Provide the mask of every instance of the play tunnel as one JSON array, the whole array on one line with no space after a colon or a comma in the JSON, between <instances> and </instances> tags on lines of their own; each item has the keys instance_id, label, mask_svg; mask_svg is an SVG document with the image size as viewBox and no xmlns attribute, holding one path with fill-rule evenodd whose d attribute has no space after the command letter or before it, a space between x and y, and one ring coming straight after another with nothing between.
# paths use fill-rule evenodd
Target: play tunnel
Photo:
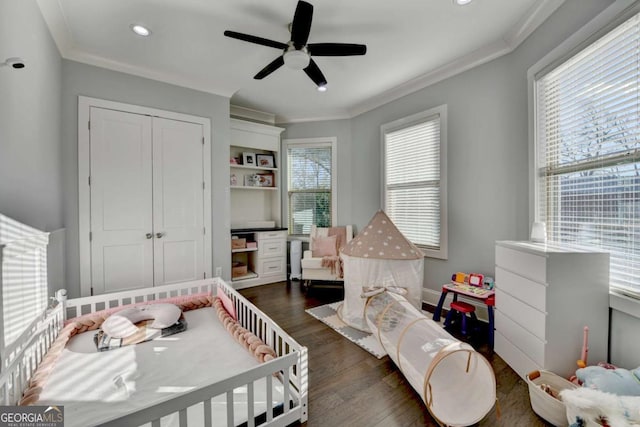
<instances>
[{"instance_id":1,"label":"play tunnel","mask_svg":"<svg viewBox=\"0 0 640 427\"><path fill-rule=\"evenodd\" d=\"M364 312L368 326L414 389L418 392L432 415L441 425L454 426L467 426L477 423L491 411L496 401L496 383L494 373L489 362L469 345L458 340L445 331L442 326L427 317L402 296L388 291L381 292L368 298Z\"/></svg>"}]
</instances>

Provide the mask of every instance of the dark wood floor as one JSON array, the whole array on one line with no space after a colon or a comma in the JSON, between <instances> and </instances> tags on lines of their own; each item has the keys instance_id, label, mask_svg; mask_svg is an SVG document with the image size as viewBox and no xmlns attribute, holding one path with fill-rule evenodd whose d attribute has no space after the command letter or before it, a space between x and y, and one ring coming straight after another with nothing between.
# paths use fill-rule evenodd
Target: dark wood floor
<instances>
[{"instance_id":1,"label":"dark wood floor","mask_svg":"<svg viewBox=\"0 0 640 427\"><path fill-rule=\"evenodd\" d=\"M308 291L302 291L300 282L292 281L245 289L240 292L268 315L301 344L309 348L309 426L399 427L418 426L437 426L418 395L408 383L388 356L379 360L305 312L306 309L344 299L342 289L313 287ZM490 362L496 375L498 396L501 416L497 415L495 407L477 426L550 426L530 409L527 385L485 343L471 342ZM460 409L464 410L465 402L460 402Z\"/></svg>"}]
</instances>

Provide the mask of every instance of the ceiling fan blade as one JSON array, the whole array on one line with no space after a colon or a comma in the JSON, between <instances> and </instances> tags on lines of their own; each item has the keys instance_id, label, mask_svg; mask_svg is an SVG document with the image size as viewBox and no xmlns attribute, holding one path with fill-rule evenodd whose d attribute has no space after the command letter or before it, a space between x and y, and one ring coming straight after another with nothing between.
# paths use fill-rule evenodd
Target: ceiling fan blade
<instances>
[{"instance_id":1,"label":"ceiling fan blade","mask_svg":"<svg viewBox=\"0 0 640 427\"><path fill-rule=\"evenodd\" d=\"M233 31L226 30L224 33L225 36L232 38L238 39L244 41L261 45L278 49L285 49L289 46L287 44L263 38Z\"/></svg>"},{"instance_id":2,"label":"ceiling fan blade","mask_svg":"<svg viewBox=\"0 0 640 427\"><path fill-rule=\"evenodd\" d=\"M258 73L254 76L254 79L256 79L260 80L269 75L276 70L281 67L284 63L284 61L283 56L279 56L273 61L265 67Z\"/></svg>"},{"instance_id":3,"label":"ceiling fan blade","mask_svg":"<svg viewBox=\"0 0 640 427\"><path fill-rule=\"evenodd\" d=\"M291 27L291 39L296 49L302 49L307 43L311 27L313 12L313 5L304 1L300 0L297 5Z\"/></svg>"},{"instance_id":4,"label":"ceiling fan blade","mask_svg":"<svg viewBox=\"0 0 640 427\"><path fill-rule=\"evenodd\" d=\"M307 45L307 49L312 56L345 56L364 55L367 49L365 45L359 44L337 43L315 43Z\"/></svg>"},{"instance_id":5,"label":"ceiling fan blade","mask_svg":"<svg viewBox=\"0 0 640 427\"><path fill-rule=\"evenodd\" d=\"M309 64L304 70L304 71L314 83L318 86L325 86L327 83L326 79L321 71L313 59L311 59Z\"/></svg>"}]
</instances>

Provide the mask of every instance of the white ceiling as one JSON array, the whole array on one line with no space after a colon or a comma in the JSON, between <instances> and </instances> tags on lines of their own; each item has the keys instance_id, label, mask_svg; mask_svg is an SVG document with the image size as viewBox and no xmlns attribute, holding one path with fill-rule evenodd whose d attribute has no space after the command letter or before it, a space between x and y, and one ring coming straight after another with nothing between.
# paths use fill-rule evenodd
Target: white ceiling
<instances>
[{"instance_id":1,"label":"white ceiling","mask_svg":"<svg viewBox=\"0 0 640 427\"><path fill-rule=\"evenodd\" d=\"M39 6L63 57L69 59L230 97L233 104L276 114L279 122L352 117L446 77L512 51L565 0L477 0L466 6L458 6L451 0L311 0L314 11L309 43L332 42L367 44L366 56L314 58L328 81L328 92L320 93L304 72L282 67L263 80L254 80L253 76L282 52L278 50L225 37L224 30L242 32L286 43L290 39L287 26L291 21L298 0L38 0ZM152 37L137 37L129 28L132 23L142 23L153 31Z\"/></svg>"}]
</instances>

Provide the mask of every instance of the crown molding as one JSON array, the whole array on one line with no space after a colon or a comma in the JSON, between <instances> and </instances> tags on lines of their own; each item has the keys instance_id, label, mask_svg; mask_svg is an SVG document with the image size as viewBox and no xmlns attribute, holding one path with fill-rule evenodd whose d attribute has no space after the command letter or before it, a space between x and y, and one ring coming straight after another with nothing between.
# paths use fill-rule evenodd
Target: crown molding
<instances>
[{"instance_id":1,"label":"crown molding","mask_svg":"<svg viewBox=\"0 0 640 427\"><path fill-rule=\"evenodd\" d=\"M369 111L434 84L509 53L514 50L566 0L542 0L527 11L515 25L498 40L465 56L464 56L395 87L372 97L350 108L348 113L353 117Z\"/></svg>"},{"instance_id":2,"label":"crown molding","mask_svg":"<svg viewBox=\"0 0 640 427\"><path fill-rule=\"evenodd\" d=\"M103 68L167 83L199 91L213 94L229 98L235 93L235 89L223 88L216 86L212 86L210 82L187 79L167 73L158 72L150 68L136 66L94 55L80 52L76 47L61 5L58 0L37 0L38 5L56 45L63 59L71 60Z\"/></svg>"},{"instance_id":3,"label":"crown molding","mask_svg":"<svg viewBox=\"0 0 640 427\"><path fill-rule=\"evenodd\" d=\"M497 58L512 51L512 50L504 40L499 40L492 44L484 47L449 63L391 89L374 96L363 102L349 109L350 117L354 117L427 87Z\"/></svg>"},{"instance_id":4,"label":"crown molding","mask_svg":"<svg viewBox=\"0 0 640 427\"><path fill-rule=\"evenodd\" d=\"M72 35L69 30L66 17L58 0L37 0L37 4L54 41L62 57L66 58L73 45Z\"/></svg>"},{"instance_id":5,"label":"crown molding","mask_svg":"<svg viewBox=\"0 0 640 427\"><path fill-rule=\"evenodd\" d=\"M510 30L505 33L504 38L508 45L514 49L520 45L524 40L563 4L565 0L544 0L533 5Z\"/></svg>"},{"instance_id":6,"label":"crown molding","mask_svg":"<svg viewBox=\"0 0 640 427\"><path fill-rule=\"evenodd\" d=\"M99 67L145 78L199 91L230 98L236 90L211 86L210 82L197 80L192 78L187 79L167 73L159 72L144 67L140 67L104 58L100 56L77 52L74 48L65 57L65 59L71 60Z\"/></svg>"},{"instance_id":7,"label":"crown molding","mask_svg":"<svg viewBox=\"0 0 640 427\"><path fill-rule=\"evenodd\" d=\"M282 125L284 124L303 123L325 121L350 119L354 117L346 111L342 112L338 112L334 114L318 115L311 117L300 116L290 115L276 115L276 124Z\"/></svg>"}]
</instances>

